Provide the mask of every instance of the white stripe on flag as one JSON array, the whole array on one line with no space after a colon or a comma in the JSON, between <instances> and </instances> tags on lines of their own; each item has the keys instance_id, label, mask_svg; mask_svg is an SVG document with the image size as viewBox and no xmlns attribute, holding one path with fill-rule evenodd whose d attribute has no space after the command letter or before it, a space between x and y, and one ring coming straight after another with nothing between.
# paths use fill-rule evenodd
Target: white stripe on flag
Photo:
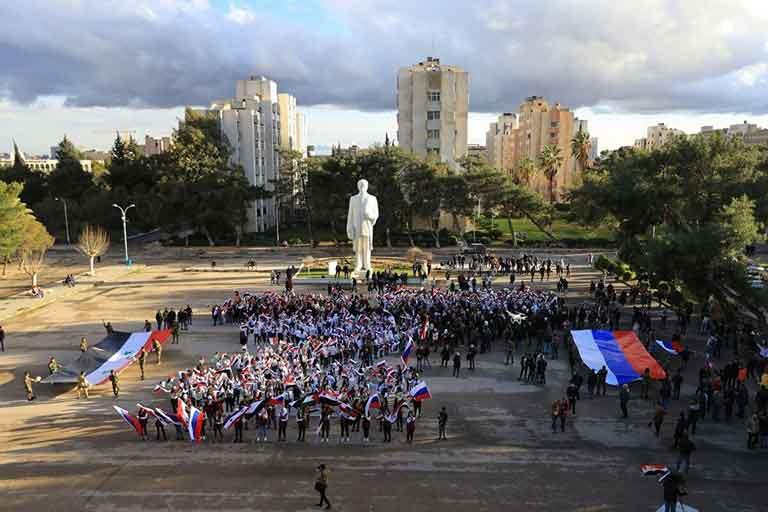
<instances>
[{"instance_id":1,"label":"white stripe on flag","mask_svg":"<svg viewBox=\"0 0 768 512\"><path fill-rule=\"evenodd\" d=\"M144 346L152 333L150 332L137 332L130 335L120 349L116 352L98 368L86 376L86 380L93 385L98 385L104 383L109 378L110 370L120 371L132 361Z\"/></svg>"},{"instance_id":2,"label":"white stripe on flag","mask_svg":"<svg viewBox=\"0 0 768 512\"><path fill-rule=\"evenodd\" d=\"M618 385L618 380L607 363L604 356L594 340L591 330L573 330L571 333L580 355L585 365L598 372L604 365L607 370L606 384Z\"/></svg>"}]
</instances>

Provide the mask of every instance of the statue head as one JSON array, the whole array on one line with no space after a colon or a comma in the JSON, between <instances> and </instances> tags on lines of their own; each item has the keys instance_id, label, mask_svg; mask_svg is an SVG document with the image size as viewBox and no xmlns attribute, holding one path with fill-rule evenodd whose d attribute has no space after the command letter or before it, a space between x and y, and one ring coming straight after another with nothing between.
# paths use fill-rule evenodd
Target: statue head
<instances>
[{"instance_id":1,"label":"statue head","mask_svg":"<svg viewBox=\"0 0 768 512\"><path fill-rule=\"evenodd\" d=\"M360 193L364 194L367 193L368 186L368 182L364 179L360 179L357 183L357 187Z\"/></svg>"}]
</instances>

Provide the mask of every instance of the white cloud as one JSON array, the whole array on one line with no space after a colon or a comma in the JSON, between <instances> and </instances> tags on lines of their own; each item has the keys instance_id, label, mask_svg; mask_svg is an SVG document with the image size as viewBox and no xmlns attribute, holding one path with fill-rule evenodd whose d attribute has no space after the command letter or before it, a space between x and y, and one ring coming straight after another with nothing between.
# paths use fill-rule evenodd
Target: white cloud
<instances>
[{"instance_id":1,"label":"white cloud","mask_svg":"<svg viewBox=\"0 0 768 512\"><path fill-rule=\"evenodd\" d=\"M229 10L227 16L228 19L238 24L245 25L253 23L256 19L256 14L250 9L243 7L239 7L233 4L229 4Z\"/></svg>"}]
</instances>

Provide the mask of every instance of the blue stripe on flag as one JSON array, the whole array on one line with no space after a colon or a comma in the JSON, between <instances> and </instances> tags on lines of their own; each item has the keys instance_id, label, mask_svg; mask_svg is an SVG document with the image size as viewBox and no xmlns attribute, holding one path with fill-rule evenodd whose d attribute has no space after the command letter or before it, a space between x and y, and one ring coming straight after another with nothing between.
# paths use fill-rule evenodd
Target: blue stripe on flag
<instances>
[{"instance_id":1,"label":"blue stripe on flag","mask_svg":"<svg viewBox=\"0 0 768 512\"><path fill-rule=\"evenodd\" d=\"M617 381L619 385L637 380L641 377L633 368L625 356L611 331L596 330L592 330L592 335L595 342L605 359L607 365L616 377Z\"/></svg>"}]
</instances>

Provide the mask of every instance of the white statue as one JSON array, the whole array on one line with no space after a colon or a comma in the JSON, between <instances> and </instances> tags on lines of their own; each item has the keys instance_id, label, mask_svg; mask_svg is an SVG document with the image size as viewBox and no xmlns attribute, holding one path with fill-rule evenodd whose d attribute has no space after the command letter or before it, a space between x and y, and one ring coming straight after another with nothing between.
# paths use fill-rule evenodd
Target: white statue
<instances>
[{"instance_id":1,"label":"white statue","mask_svg":"<svg viewBox=\"0 0 768 512\"><path fill-rule=\"evenodd\" d=\"M350 198L347 222L347 234L352 243L356 258L355 273L364 270L372 270L371 263L371 253L373 245L373 228L379 216L378 202L376 197L367 193L368 183L364 178L357 182L359 193Z\"/></svg>"}]
</instances>

